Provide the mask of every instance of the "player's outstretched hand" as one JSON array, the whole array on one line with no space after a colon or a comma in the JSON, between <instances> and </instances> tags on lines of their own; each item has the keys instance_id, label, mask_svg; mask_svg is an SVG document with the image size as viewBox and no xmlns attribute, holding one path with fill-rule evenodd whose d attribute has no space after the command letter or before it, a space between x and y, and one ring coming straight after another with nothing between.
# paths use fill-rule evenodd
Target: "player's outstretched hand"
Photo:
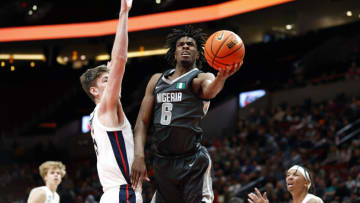
<instances>
[{"instance_id":1,"label":"player's outstretched hand","mask_svg":"<svg viewBox=\"0 0 360 203\"><path fill-rule=\"evenodd\" d=\"M139 185L139 184L142 185L143 181L143 180L150 181L150 180L147 175L147 172L145 163L144 158L137 158L136 156L132 165L131 172L131 183L135 190Z\"/></svg>"},{"instance_id":2,"label":"player's outstretched hand","mask_svg":"<svg viewBox=\"0 0 360 203\"><path fill-rule=\"evenodd\" d=\"M121 11L130 11L130 8L131 10L133 0L121 0Z\"/></svg>"},{"instance_id":3,"label":"player's outstretched hand","mask_svg":"<svg viewBox=\"0 0 360 203\"><path fill-rule=\"evenodd\" d=\"M260 192L256 187L255 189L255 193L252 193L248 194L248 202L253 203L269 203L269 200L267 199L267 195L265 191L263 195L262 196Z\"/></svg>"},{"instance_id":4,"label":"player's outstretched hand","mask_svg":"<svg viewBox=\"0 0 360 203\"><path fill-rule=\"evenodd\" d=\"M218 73L217 76L218 77L225 79L226 79L237 72L240 68L242 66L243 62L239 62L241 63L237 63L230 66L226 67L226 69L224 69L220 68Z\"/></svg>"}]
</instances>

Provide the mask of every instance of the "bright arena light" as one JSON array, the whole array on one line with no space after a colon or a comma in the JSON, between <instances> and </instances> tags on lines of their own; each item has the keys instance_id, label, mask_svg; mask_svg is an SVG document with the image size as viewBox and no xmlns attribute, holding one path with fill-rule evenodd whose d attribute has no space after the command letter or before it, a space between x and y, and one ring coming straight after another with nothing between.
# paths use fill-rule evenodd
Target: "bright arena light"
<instances>
[{"instance_id":1,"label":"bright arena light","mask_svg":"<svg viewBox=\"0 0 360 203\"><path fill-rule=\"evenodd\" d=\"M0 60L9 60L11 58L14 60L38 60L45 61L46 59L44 55L42 54L0 54Z\"/></svg>"},{"instance_id":2,"label":"bright arena light","mask_svg":"<svg viewBox=\"0 0 360 203\"><path fill-rule=\"evenodd\" d=\"M128 58L142 57L149 56L159 55L163 55L167 53L168 49L156 49L154 50L136 51L129 52L128 54ZM97 61L105 61L110 60L110 55L108 54L100 54L102 55L97 55L96 58Z\"/></svg>"}]
</instances>

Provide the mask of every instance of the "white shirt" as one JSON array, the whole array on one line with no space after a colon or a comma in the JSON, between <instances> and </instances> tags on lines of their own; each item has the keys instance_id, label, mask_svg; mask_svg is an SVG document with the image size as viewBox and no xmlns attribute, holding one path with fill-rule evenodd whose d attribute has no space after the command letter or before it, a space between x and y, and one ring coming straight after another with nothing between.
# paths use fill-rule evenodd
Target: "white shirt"
<instances>
[{"instance_id":1,"label":"white shirt","mask_svg":"<svg viewBox=\"0 0 360 203\"><path fill-rule=\"evenodd\" d=\"M44 203L58 203L60 202L60 198L57 192L54 192L54 193L46 186L40 186L42 187L37 187L32 189L29 196L31 196L31 193L35 192L37 190L44 190L46 194L46 198Z\"/></svg>"},{"instance_id":2,"label":"white shirt","mask_svg":"<svg viewBox=\"0 0 360 203\"><path fill-rule=\"evenodd\" d=\"M124 116L124 123L120 126L111 128L103 125L98 118L98 109L99 105L97 105L90 117L91 129L91 135L93 139L95 151L97 156L97 167L99 179L102 186L104 192L109 189L113 187L117 187L121 185L130 184L130 169L134 159L134 146L133 135L130 124L125 115Z\"/></svg>"},{"instance_id":3,"label":"white shirt","mask_svg":"<svg viewBox=\"0 0 360 203\"><path fill-rule=\"evenodd\" d=\"M306 203L309 201L307 200L314 199L318 200L322 202L323 202L322 199L312 194L310 194L308 193L305 197L303 201L302 202L302 203Z\"/></svg>"}]
</instances>

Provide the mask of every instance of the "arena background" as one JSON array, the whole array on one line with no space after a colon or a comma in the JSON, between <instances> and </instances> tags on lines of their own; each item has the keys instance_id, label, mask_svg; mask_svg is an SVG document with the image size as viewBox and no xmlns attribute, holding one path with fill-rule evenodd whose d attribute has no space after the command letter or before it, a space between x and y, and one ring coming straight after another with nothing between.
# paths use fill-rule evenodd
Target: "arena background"
<instances>
[{"instance_id":1,"label":"arena background","mask_svg":"<svg viewBox=\"0 0 360 203\"><path fill-rule=\"evenodd\" d=\"M241 70L228 80L223 91L212 102L209 113L202 123L205 132L204 143L210 152L214 163L214 182L215 202L246 202L247 193L256 186L263 191L267 191L272 202L290 202L290 195L286 190L284 179L285 170L294 163L305 165L314 173L315 193L327 202L360 202L360 92L360 4L358 0L306 0L288 1L204 0L200 1L182 0L141 1L135 0L129 18L173 11L188 11L239 2L251 8L237 7L227 13L223 10L203 16L199 22L186 22L203 29L209 35L218 30L224 29L233 31L241 36L246 46L245 62ZM15 40L8 31L14 28L26 29L44 25L61 25L74 23L101 22L117 19L121 1L90 1L1 0L0 5L0 88L1 92L0 121L0 202L25 202L31 188L43 184L38 172L38 165L46 160L61 160L66 164L68 173L58 190L62 202L98 202L102 192L96 172L96 159L89 134L82 132L83 117L89 115L94 106L80 87L79 77L86 69L106 62L112 47L114 34L104 35L31 40L31 32L21 35L29 39ZM129 52L140 55L129 58L123 83L122 100L128 119L134 125L146 85L151 75L169 68L162 54L143 56L147 51L164 49L166 35L174 28L181 27L182 23L129 32ZM239 94L253 90L265 90L266 95L257 99L253 94L246 98L253 103L241 108ZM154 192L153 181L144 185L144 202L149 202ZM151 176L151 139L147 141L147 151L149 175ZM258 2L277 2L280 4L267 7ZM204 70L214 72L208 65L204 64ZM215 20L211 16L221 16Z\"/></svg>"}]
</instances>

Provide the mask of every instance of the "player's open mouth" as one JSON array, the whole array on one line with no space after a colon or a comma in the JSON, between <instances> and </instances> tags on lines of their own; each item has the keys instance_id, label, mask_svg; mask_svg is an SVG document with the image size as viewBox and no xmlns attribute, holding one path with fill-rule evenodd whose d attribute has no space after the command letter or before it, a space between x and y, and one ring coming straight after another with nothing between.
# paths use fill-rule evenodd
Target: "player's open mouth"
<instances>
[{"instance_id":1,"label":"player's open mouth","mask_svg":"<svg viewBox=\"0 0 360 203\"><path fill-rule=\"evenodd\" d=\"M188 52L183 52L182 51L181 56L190 56L190 53Z\"/></svg>"}]
</instances>

